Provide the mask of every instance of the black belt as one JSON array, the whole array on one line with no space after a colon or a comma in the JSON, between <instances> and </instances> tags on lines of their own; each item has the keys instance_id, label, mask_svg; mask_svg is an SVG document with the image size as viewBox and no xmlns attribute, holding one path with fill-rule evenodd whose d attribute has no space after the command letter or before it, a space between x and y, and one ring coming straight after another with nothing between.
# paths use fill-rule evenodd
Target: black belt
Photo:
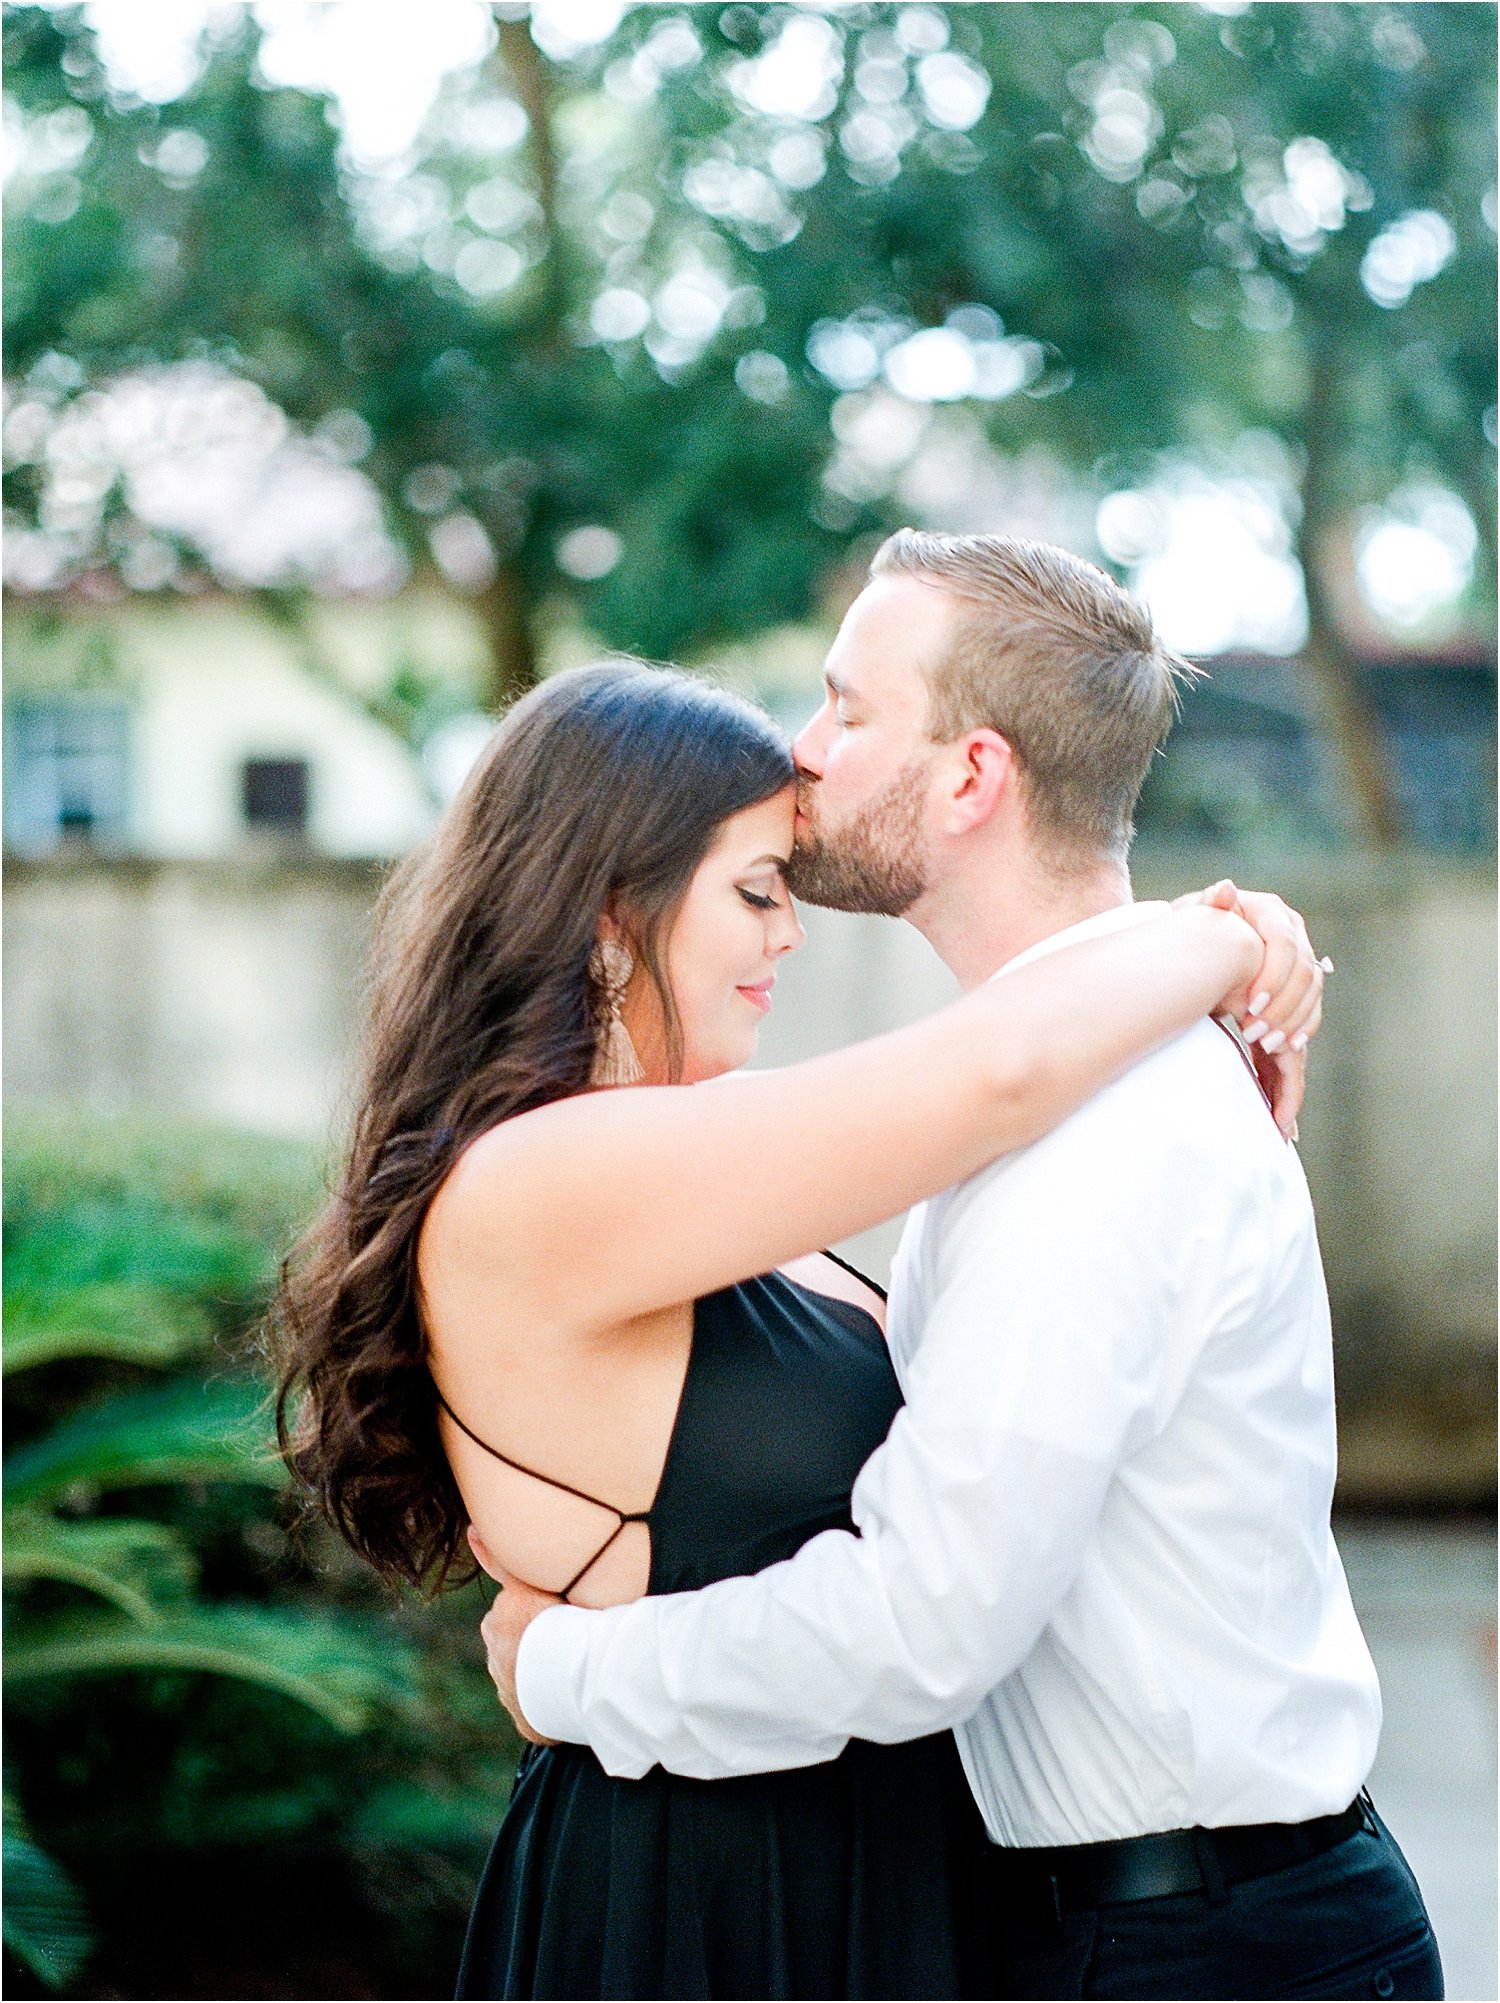
<instances>
[{"instance_id":1,"label":"black belt","mask_svg":"<svg viewBox=\"0 0 1500 2003\"><path fill-rule=\"evenodd\" d=\"M1361 1829L1375 1830L1368 1795L1363 1793L1344 1811L1301 1823L1182 1829L1105 1842L1039 1850L995 1849L1003 1890L1017 1897L1033 1896L1059 1920L1064 1911L1160 1898L1199 1890L1218 1900L1230 1884L1270 1874L1328 1851Z\"/></svg>"}]
</instances>

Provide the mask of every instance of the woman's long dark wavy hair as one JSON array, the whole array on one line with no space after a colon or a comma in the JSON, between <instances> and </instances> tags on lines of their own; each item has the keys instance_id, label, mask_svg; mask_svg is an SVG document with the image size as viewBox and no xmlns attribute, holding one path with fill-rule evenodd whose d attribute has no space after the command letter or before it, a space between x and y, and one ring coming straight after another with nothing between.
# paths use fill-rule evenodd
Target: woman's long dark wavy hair
<instances>
[{"instance_id":1,"label":"woman's long dark wavy hair","mask_svg":"<svg viewBox=\"0 0 1500 2003\"><path fill-rule=\"evenodd\" d=\"M510 1116L586 1090L607 1000L590 974L590 957L606 905L617 912L661 997L677 1062L681 1047L662 965L667 932L690 881L725 819L780 792L794 777L788 748L769 719L735 696L679 672L622 661L563 672L527 695L509 713L434 834L390 879L378 911L349 1151L326 1207L287 1261L267 1325L281 1453L314 1504L383 1576L433 1588L471 1576L464 1535L468 1519L440 1442L418 1303L415 1249L430 1202L460 1153L479 1135Z\"/></svg>"}]
</instances>

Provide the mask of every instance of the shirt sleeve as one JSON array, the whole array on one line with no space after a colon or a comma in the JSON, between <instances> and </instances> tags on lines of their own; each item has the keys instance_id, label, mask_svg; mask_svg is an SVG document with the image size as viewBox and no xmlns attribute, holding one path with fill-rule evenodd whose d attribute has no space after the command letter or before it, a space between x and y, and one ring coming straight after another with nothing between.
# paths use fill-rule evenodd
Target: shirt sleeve
<instances>
[{"instance_id":1,"label":"shirt sleeve","mask_svg":"<svg viewBox=\"0 0 1500 2003\"><path fill-rule=\"evenodd\" d=\"M1112 1476L1123 1458L1159 1429L1175 1372L1169 1360L1182 1289L1173 1176L1154 1176L1139 1151L1140 1093L1115 1088L1035 1146L992 1167L951 1196L927 1250L926 1316L907 1377L905 1406L853 1489L854 1534L827 1531L763 1573L602 1611L552 1609L530 1624L520 1647L517 1684L524 1714L546 1737L588 1743L611 1774L636 1778L654 1765L704 1779L808 1764L834 1757L850 1738L896 1742L956 1725L1027 1655L1077 1572Z\"/></svg>"}]
</instances>

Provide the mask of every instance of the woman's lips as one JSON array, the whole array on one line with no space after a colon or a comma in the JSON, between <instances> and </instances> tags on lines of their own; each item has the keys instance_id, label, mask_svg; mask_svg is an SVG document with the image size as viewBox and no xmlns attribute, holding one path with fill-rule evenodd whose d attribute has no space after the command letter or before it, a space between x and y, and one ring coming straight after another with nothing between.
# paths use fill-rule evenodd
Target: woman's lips
<instances>
[{"instance_id":1,"label":"woman's lips","mask_svg":"<svg viewBox=\"0 0 1500 2003\"><path fill-rule=\"evenodd\" d=\"M768 979L761 983L753 985L739 985L736 991L743 996L761 1013L768 1013L772 1006L771 990L774 984L774 979Z\"/></svg>"}]
</instances>

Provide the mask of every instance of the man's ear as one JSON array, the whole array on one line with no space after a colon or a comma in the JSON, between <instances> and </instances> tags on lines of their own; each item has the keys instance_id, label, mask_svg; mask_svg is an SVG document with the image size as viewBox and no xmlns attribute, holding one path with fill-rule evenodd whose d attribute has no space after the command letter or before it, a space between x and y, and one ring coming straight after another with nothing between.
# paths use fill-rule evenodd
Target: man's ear
<instances>
[{"instance_id":1,"label":"man's ear","mask_svg":"<svg viewBox=\"0 0 1500 2003\"><path fill-rule=\"evenodd\" d=\"M951 764L951 787L945 805L946 833L960 836L988 823L1014 787L1017 767L1010 741L994 729L982 728L967 733L948 747Z\"/></svg>"}]
</instances>

